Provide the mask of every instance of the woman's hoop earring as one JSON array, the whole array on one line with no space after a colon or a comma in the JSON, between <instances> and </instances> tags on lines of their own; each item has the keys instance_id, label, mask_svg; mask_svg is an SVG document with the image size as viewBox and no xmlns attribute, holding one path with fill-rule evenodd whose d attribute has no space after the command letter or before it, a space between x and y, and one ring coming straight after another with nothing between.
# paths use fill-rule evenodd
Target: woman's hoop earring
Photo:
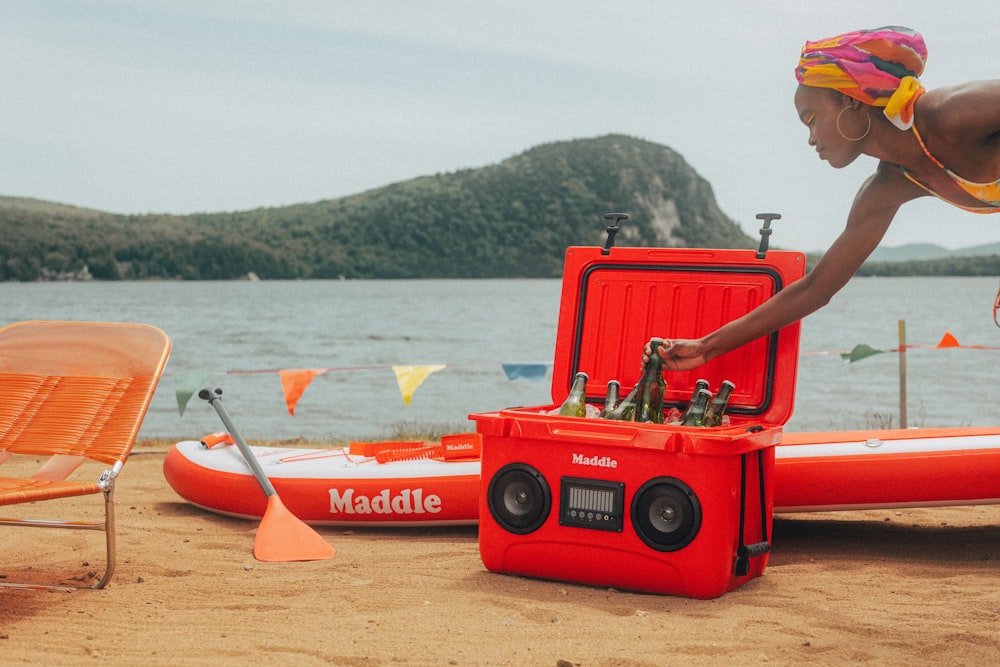
<instances>
[{"instance_id":1,"label":"woman's hoop earring","mask_svg":"<svg viewBox=\"0 0 1000 667\"><path fill-rule=\"evenodd\" d=\"M868 126L862 135L856 138L848 137L841 128L841 120L843 113L851 107L845 106L838 115L836 125L838 131L844 139L853 142L857 142L862 140L867 137L871 129L872 122L870 115L866 111L866 118L868 122Z\"/></svg>"}]
</instances>

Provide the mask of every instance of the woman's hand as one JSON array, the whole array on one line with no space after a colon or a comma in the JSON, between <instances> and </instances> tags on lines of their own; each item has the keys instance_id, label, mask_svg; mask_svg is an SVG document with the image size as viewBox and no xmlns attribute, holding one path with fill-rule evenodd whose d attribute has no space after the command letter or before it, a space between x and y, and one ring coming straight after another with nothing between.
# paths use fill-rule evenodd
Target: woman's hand
<instances>
[{"instance_id":1,"label":"woman's hand","mask_svg":"<svg viewBox=\"0 0 1000 667\"><path fill-rule=\"evenodd\" d=\"M658 351L665 370L679 371L692 369L704 364L707 360L702 350L701 340L667 339ZM643 364L648 362L651 351L649 343L644 347Z\"/></svg>"}]
</instances>

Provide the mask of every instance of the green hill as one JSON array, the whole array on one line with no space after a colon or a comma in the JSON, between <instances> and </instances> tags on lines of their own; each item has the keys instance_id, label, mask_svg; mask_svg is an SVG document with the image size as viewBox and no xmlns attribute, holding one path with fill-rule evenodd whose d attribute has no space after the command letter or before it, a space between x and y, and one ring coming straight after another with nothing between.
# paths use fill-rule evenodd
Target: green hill
<instances>
[{"instance_id":1,"label":"green hill","mask_svg":"<svg viewBox=\"0 0 1000 667\"><path fill-rule=\"evenodd\" d=\"M348 197L292 206L226 213L186 215L119 215L41 201L0 197L0 280L31 280L89 276L99 279L233 279L253 273L264 279L327 278L467 278L560 276L566 246L604 244L605 213L622 211L630 215L615 242L625 246L756 247L756 243L718 209L711 187L671 148L622 135L544 144L491 166L414 179Z\"/></svg>"}]
</instances>

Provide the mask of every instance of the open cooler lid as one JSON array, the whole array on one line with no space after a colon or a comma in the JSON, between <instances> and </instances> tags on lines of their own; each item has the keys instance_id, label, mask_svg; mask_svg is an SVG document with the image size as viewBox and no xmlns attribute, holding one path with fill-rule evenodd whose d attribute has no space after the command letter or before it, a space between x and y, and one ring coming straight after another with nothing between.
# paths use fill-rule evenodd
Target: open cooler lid
<instances>
[{"instance_id":1,"label":"open cooler lid","mask_svg":"<svg viewBox=\"0 0 1000 667\"><path fill-rule=\"evenodd\" d=\"M627 248L569 247L566 253L553 369L552 398L557 405L568 395L574 374L582 370L588 374L587 400L602 405L608 381L619 380L623 396L641 377L643 348L652 335L667 338L697 338L748 312L806 273L804 253L785 251L768 251L761 259L755 250L662 248ZM727 414L748 417L767 424L784 424L792 415L798 358L800 326L797 322L773 334L758 339L718 357L693 371L666 371L665 404L686 407L698 378L708 379L713 393L724 379L735 383Z\"/></svg>"}]
</instances>

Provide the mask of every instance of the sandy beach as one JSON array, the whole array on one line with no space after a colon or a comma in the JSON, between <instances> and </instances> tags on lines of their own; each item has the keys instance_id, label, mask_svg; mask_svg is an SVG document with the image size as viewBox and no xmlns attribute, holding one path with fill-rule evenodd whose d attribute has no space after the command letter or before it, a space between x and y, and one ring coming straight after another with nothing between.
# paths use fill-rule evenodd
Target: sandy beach
<instances>
[{"instance_id":1,"label":"sandy beach","mask_svg":"<svg viewBox=\"0 0 1000 667\"><path fill-rule=\"evenodd\" d=\"M466 665L521 665L631 667L677 664L995 664L1000 658L1000 506L987 506L786 515L775 517L772 554L765 575L714 600L648 595L490 573L481 565L475 527L394 529L318 528L338 552L332 560L302 563L256 562L251 549L257 522L219 516L194 507L175 494L163 477L162 464L169 442L139 442L117 486L118 569L107 589L66 592L0 589L0 663L11 665L340 665L348 667ZM58 583L103 566L103 533L2 527L1 581L31 580ZM54 502L45 506L2 508L5 516L54 515ZM95 517L101 514L97 496L86 500Z\"/></svg>"}]
</instances>

